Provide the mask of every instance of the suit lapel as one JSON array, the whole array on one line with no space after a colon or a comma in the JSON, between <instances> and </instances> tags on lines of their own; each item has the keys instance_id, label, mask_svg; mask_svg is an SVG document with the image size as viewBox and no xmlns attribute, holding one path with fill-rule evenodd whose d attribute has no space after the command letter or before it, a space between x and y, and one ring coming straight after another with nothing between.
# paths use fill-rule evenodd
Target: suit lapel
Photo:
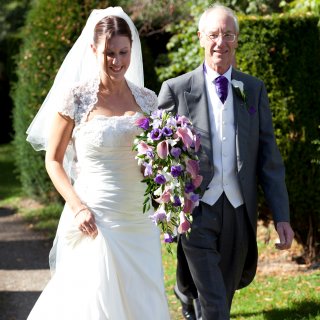
<instances>
[{"instance_id":1,"label":"suit lapel","mask_svg":"<svg viewBox=\"0 0 320 320\"><path fill-rule=\"evenodd\" d=\"M193 124L200 133L201 135L201 144L211 163L213 158L213 150L209 116L205 80L203 72L203 64L196 69L192 73L190 80L190 88L184 91L185 102L189 113L189 116ZM236 92L232 85L234 112L235 129L236 139L236 148L237 168L239 173L248 151L249 132L250 120L250 116L247 110L247 107L241 97ZM241 74L232 68L232 74L231 78L243 82Z\"/></svg>"},{"instance_id":2,"label":"suit lapel","mask_svg":"<svg viewBox=\"0 0 320 320\"><path fill-rule=\"evenodd\" d=\"M237 165L238 173L241 169L244 161L248 151L249 132L250 118L249 114L247 110L247 107L242 99L236 92L232 84L233 97L234 113L235 128L236 138L236 151ZM237 70L232 69L232 79L243 82L242 79L241 74L236 71ZM245 84L244 89L245 91Z\"/></svg>"},{"instance_id":3,"label":"suit lapel","mask_svg":"<svg viewBox=\"0 0 320 320\"><path fill-rule=\"evenodd\" d=\"M194 126L199 132L201 135L201 144L209 159L212 163L213 156L213 152L211 135L209 115L208 110L207 95L206 90L205 79L203 73L203 66L201 65L194 71L191 77L190 82L190 91L186 90L184 92L185 101L187 106L190 118Z\"/></svg>"}]
</instances>

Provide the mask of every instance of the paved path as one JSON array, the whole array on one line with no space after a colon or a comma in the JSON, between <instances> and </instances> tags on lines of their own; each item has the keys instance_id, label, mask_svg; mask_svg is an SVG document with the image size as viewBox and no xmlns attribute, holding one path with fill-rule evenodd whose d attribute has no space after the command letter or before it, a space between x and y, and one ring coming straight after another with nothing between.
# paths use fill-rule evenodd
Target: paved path
<instances>
[{"instance_id":1,"label":"paved path","mask_svg":"<svg viewBox=\"0 0 320 320\"><path fill-rule=\"evenodd\" d=\"M0 207L0 320L26 320L31 309L50 277L48 262L48 255L52 242L46 239L43 235L31 231L19 215L10 209Z\"/></svg>"}]
</instances>

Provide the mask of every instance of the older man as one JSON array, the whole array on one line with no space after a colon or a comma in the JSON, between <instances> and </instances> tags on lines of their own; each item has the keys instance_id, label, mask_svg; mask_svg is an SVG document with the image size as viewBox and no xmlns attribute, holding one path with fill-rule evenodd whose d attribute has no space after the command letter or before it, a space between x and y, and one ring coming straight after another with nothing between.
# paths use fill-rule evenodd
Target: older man
<instances>
[{"instance_id":1,"label":"older man","mask_svg":"<svg viewBox=\"0 0 320 320\"><path fill-rule=\"evenodd\" d=\"M184 319L196 319L192 307L192 298L199 296L203 320L225 320L230 318L230 309L235 290L248 285L255 276L257 261L256 231L257 225L257 195L258 183L262 186L266 199L271 210L280 242L275 246L279 249L289 249L293 239L293 233L289 221L289 205L285 179L285 169L274 136L272 119L265 87L261 80L238 71L232 67L238 42L239 27L237 18L232 10L222 5L215 5L203 13L199 22L198 36L205 55L204 62L197 69L176 78L165 81L159 94L159 108L170 110L179 114L188 116L197 130L201 133L202 148L199 153L201 173L204 177L201 187L203 193L199 207L194 210L191 232L188 238L184 235L179 236L178 251L177 284L175 291L183 305Z\"/></svg>"}]
</instances>

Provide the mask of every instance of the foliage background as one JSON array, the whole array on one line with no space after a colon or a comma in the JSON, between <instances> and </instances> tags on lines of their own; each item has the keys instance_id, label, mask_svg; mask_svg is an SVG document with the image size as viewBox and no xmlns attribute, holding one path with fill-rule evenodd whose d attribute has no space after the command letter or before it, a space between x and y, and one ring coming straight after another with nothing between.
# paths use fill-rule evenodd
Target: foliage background
<instances>
[{"instance_id":1,"label":"foliage background","mask_svg":"<svg viewBox=\"0 0 320 320\"><path fill-rule=\"evenodd\" d=\"M140 32L143 49L145 70L146 86L158 92L162 81L192 69L201 63L203 54L199 48L197 36L197 21L200 14L211 2L206 0L189 1L173 0L154 1L148 0L107 1L87 0L83 1L67 0L30 1L26 0L0 0L3 9L0 13L0 65L1 97L9 90L8 80L13 88L12 95L14 102L14 138L16 163L24 193L48 202L60 200L50 182L44 169L43 154L35 152L25 141L25 131L41 104L52 83L56 72L66 54L79 34L92 8L120 5L132 17ZM319 253L319 118L319 109L317 99L319 95L319 31L318 26L320 0L273 1L269 0L226 0L221 2L240 12L241 35L237 59L239 69L263 79L267 87L272 108L277 139L286 163L288 188L291 201L292 220L298 238L304 245L311 259ZM1 131L9 132L11 102L6 95L4 106L0 110ZM261 197L260 210L263 217L267 217L269 213ZM0 132L0 143L5 134ZM13 59L20 47L20 54Z\"/></svg>"},{"instance_id":2,"label":"foliage background","mask_svg":"<svg viewBox=\"0 0 320 320\"><path fill-rule=\"evenodd\" d=\"M13 111L15 136L14 137L14 143L16 151L16 160L23 189L27 195L39 197L46 200L49 195L49 201L57 197L49 180L45 171L44 164L44 156L42 152L35 152L30 145L25 142L26 137L25 133L34 116L41 105L52 83L54 76L58 69L66 53L73 43L82 26L79 18L84 15L83 9L76 1L66 0L50 0L46 1L40 0L32 7L28 13L25 26L22 32L23 42L19 55L17 57L17 75L18 79L14 86L13 97L15 107Z\"/></svg>"}]
</instances>

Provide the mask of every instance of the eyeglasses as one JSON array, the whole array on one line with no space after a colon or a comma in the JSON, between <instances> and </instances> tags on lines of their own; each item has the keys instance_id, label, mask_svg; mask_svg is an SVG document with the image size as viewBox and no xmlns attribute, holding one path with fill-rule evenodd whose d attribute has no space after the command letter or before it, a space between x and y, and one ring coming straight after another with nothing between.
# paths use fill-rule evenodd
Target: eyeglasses
<instances>
[{"instance_id":1,"label":"eyeglasses","mask_svg":"<svg viewBox=\"0 0 320 320\"><path fill-rule=\"evenodd\" d=\"M220 36L222 40L226 42L234 42L236 37L236 35L231 33L227 33L223 34L219 33L213 33L209 34L204 34L212 41L217 41Z\"/></svg>"}]
</instances>

